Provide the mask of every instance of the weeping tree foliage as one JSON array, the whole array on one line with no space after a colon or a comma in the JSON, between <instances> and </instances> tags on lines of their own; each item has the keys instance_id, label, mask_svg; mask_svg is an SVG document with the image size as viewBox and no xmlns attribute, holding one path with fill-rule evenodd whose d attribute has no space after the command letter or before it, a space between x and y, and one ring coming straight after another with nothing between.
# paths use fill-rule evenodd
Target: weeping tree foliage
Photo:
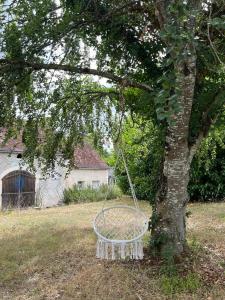
<instances>
[{"instance_id":1,"label":"weeping tree foliage","mask_svg":"<svg viewBox=\"0 0 225 300\"><path fill-rule=\"evenodd\" d=\"M160 185L160 172L163 153L163 138L164 140L163 130L161 130L150 120L143 120L136 117L135 119L127 118L127 119L123 127L123 131L121 135L121 143L128 167L132 182L135 188L136 195L138 199L142 199L149 200L152 205L154 204L155 197ZM116 153L114 153L115 158L114 163L118 160L115 172L116 172L117 183L125 194L131 194L129 183L124 165L120 157L118 159Z\"/></svg>"},{"instance_id":2,"label":"weeping tree foliage","mask_svg":"<svg viewBox=\"0 0 225 300\"><path fill-rule=\"evenodd\" d=\"M114 0L62 0L38 1L19 0L7 1L1 0L0 19L1 24L0 39L1 50L0 65L0 126L8 128L8 136L14 136L22 131L26 149L24 158L32 165L36 157L49 169L53 168L58 152L62 152L62 158L72 160L72 152L75 145L81 142L85 136L91 133L103 140L104 136L113 136L115 140L127 111L141 116L148 126L149 119L164 133L163 147L164 153L161 165L160 183L153 209L153 216L151 220L152 245L161 256L167 250L179 257L186 247L185 212L188 196L187 190L191 162L203 138L207 135L212 123L216 122L224 104L224 0L141 0L123 0L119 2ZM95 83L91 76L108 79L105 86ZM90 56L95 58L91 61Z\"/></svg>"}]
</instances>

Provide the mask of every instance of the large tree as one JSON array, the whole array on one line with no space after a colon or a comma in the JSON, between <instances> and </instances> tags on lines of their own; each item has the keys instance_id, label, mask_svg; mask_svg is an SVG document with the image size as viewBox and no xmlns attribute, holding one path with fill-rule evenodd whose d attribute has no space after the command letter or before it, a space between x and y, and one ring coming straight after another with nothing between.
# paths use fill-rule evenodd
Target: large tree
<instances>
[{"instance_id":1,"label":"large tree","mask_svg":"<svg viewBox=\"0 0 225 300\"><path fill-rule=\"evenodd\" d=\"M224 102L225 91L224 86L224 0L133 0L58 0L41 1L17 0L7 1L1 0L1 15L0 100L1 106L0 125L9 128L8 135L15 135L20 128L24 128L24 141L27 147L25 155L32 163L33 158L39 158L49 167L53 167L57 151L61 151L66 158L71 157L73 146L82 141L84 135L89 131L99 132L103 135L111 130L111 121L116 109L122 111L121 117L127 109L133 114L139 114L146 119L152 118L165 136L160 185L154 207L151 225L152 229L152 244L161 255L169 250L174 256L180 256L186 247L185 228L185 212L188 199L187 188L191 161L201 141L208 131L211 124L217 120ZM92 83L83 75L95 75L108 79L111 87L102 89L97 83ZM96 67L90 68L89 54L84 49L92 49L91 54L95 56ZM40 141L40 127L44 133ZM100 130L104 122L104 130Z\"/></svg>"}]
</instances>

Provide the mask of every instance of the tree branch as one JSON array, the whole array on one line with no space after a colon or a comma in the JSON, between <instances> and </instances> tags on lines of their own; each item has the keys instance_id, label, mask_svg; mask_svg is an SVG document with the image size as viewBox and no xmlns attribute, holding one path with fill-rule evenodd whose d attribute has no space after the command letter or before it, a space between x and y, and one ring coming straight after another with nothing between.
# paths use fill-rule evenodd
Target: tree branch
<instances>
[{"instance_id":1,"label":"tree branch","mask_svg":"<svg viewBox=\"0 0 225 300\"><path fill-rule=\"evenodd\" d=\"M223 66L224 66L224 64L220 58L218 52L211 39L210 32L210 27L212 12L212 6L210 6L209 11L209 18L207 24L207 34L210 45L211 48L213 52L219 63Z\"/></svg>"},{"instance_id":2,"label":"tree branch","mask_svg":"<svg viewBox=\"0 0 225 300\"><path fill-rule=\"evenodd\" d=\"M207 107L207 109L202 115L202 124L203 124L202 128L197 137L194 143L190 148L189 157L190 162L191 162L202 141L208 134L211 126L213 123L214 125L217 120L220 113L220 112L215 113L214 117L210 119L210 115L215 107L216 106L221 102L220 96L224 94L222 93L225 93L225 90L224 89L220 89L217 93L214 99L211 104Z\"/></svg>"},{"instance_id":3,"label":"tree branch","mask_svg":"<svg viewBox=\"0 0 225 300\"><path fill-rule=\"evenodd\" d=\"M189 158L188 158L190 165L192 161L194 156L198 149L204 137L204 135L202 131L201 131L198 136L196 140L195 139L195 143L190 147L189 156Z\"/></svg>"},{"instance_id":4,"label":"tree branch","mask_svg":"<svg viewBox=\"0 0 225 300\"><path fill-rule=\"evenodd\" d=\"M220 112L221 111L214 113L216 114L212 117L209 116L214 112L212 111L216 109L214 108L219 106L221 102L222 106L225 102L225 101L222 97L222 104L221 101L221 97L225 92L224 88L220 88L222 89L219 89L215 96L214 100L211 103L207 108L205 112L203 113L202 118L202 124L205 125L202 131L204 137L208 134L211 124L214 124L216 121ZM217 112L218 110L218 108L216 108Z\"/></svg>"},{"instance_id":5,"label":"tree branch","mask_svg":"<svg viewBox=\"0 0 225 300\"><path fill-rule=\"evenodd\" d=\"M171 2L170 0L156 0L154 1L155 7L155 14L158 20L161 30L163 29L166 23L168 23L168 13L167 8Z\"/></svg>"},{"instance_id":6,"label":"tree branch","mask_svg":"<svg viewBox=\"0 0 225 300\"><path fill-rule=\"evenodd\" d=\"M112 81L120 84L124 87L131 87L138 88L144 90L148 92L152 92L153 88L148 85L144 83L139 83L130 79L125 77L121 77L111 73L95 69L78 67L66 64L46 63L31 62L29 61L20 60L0 59L0 70L3 70L8 68L9 67L14 67L15 69L19 69L30 68L35 71L42 70L53 70L64 71L66 72L87 75L93 75L105 78L112 80Z\"/></svg>"}]
</instances>

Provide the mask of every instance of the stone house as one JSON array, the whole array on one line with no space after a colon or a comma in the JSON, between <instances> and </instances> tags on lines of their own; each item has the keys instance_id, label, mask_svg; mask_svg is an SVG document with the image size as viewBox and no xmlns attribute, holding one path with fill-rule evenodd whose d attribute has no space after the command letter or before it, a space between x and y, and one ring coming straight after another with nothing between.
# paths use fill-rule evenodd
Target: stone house
<instances>
[{"instance_id":1,"label":"stone house","mask_svg":"<svg viewBox=\"0 0 225 300\"><path fill-rule=\"evenodd\" d=\"M86 143L81 147L74 149L75 163L74 168L67 175L67 169L56 164L55 172L56 174L46 177L45 178L39 169L33 174L29 172L27 166L20 164L24 149L21 137L16 140L11 139L7 143L3 144L4 135L4 131L0 130L0 209L15 207L27 207L32 206L45 207L49 207L57 205L62 202L64 189L71 187L76 184L80 187L90 186L97 189L102 184L108 184L109 174L109 166L102 160L94 149L90 145Z\"/></svg>"}]
</instances>

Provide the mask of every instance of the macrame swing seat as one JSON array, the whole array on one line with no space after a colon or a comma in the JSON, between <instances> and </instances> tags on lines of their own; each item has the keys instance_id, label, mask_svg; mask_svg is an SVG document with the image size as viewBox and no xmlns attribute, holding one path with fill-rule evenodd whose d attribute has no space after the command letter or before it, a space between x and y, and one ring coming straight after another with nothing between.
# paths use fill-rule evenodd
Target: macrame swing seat
<instances>
[{"instance_id":1,"label":"macrame swing seat","mask_svg":"<svg viewBox=\"0 0 225 300\"><path fill-rule=\"evenodd\" d=\"M134 202L134 206L118 205L106 208L103 207L101 211L97 215L94 220L93 226L97 237L97 242L96 257L102 259L109 259L113 260L118 259L134 259L136 260L143 259L143 244L142 239L148 228L148 221L146 216L139 208L136 196L122 150L120 151L125 167L132 195Z\"/></svg>"}]
</instances>

